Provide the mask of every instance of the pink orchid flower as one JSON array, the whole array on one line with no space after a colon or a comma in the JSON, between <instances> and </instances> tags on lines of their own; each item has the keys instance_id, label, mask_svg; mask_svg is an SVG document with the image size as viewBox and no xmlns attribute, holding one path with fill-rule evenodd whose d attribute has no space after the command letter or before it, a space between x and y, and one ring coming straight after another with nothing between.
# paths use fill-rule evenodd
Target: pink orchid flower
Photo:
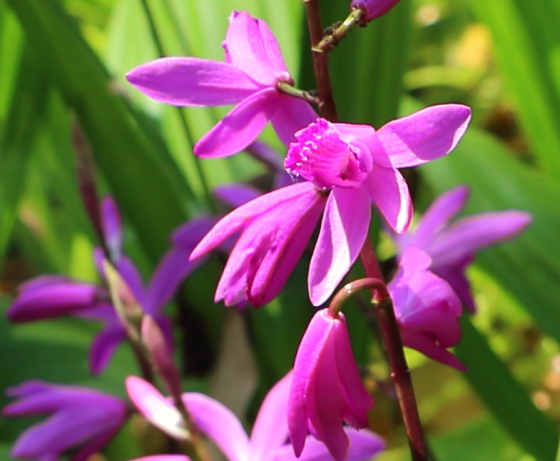
<instances>
[{"instance_id":1,"label":"pink orchid flower","mask_svg":"<svg viewBox=\"0 0 560 461\"><path fill-rule=\"evenodd\" d=\"M278 43L265 21L254 18L247 13L234 11L229 18L230 23L223 46L225 51L225 62L191 57L165 57L139 66L129 72L126 77L133 86L157 101L178 106L214 106L238 104L194 146L194 153L201 157L224 157L240 152L252 142L270 121L279 137L286 145L293 140L294 133L317 118L316 112L304 101L286 94L279 89L278 83L294 84L284 62Z\"/></svg>"}]
</instances>

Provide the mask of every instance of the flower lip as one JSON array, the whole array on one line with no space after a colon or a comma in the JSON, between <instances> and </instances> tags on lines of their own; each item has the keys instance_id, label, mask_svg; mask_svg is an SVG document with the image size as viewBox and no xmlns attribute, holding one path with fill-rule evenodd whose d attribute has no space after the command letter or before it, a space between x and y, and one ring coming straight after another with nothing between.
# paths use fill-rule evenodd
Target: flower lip
<instances>
[{"instance_id":1,"label":"flower lip","mask_svg":"<svg viewBox=\"0 0 560 461\"><path fill-rule=\"evenodd\" d=\"M358 188L366 178L372 167L372 158L369 149L362 143L356 140L351 141L345 138L335 125L324 119L319 119L295 134L297 141L291 143L285 162L285 167L289 174L296 178L301 177L312 182L320 189L329 189L334 187L351 188Z\"/></svg>"}]
</instances>

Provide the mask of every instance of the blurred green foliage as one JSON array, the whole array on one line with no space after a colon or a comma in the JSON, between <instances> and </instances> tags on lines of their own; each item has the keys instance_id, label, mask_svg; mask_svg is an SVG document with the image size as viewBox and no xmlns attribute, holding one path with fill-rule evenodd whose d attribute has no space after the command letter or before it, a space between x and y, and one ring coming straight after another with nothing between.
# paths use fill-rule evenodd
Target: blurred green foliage
<instances>
[{"instance_id":1,"label":"blurred green foliage","mask_svg":"<svg viewBox=\"0 0 560 461\"><path fill-rule=\"evenodd\" d=\"M518 0L402 0L391 13L349 36L333 53L331 75L342 120L379 126L398 115L435 102L463 102L473 107L474 122L454 154L418 169L411 187L420 211L439 193L463 182L473 189L467 214L511 208L533 212L534 224L516 241L485 252L477 260L473 281L480 312L471 320L464 319L464 341L456 350L470 371L464 376L412 353L409 357L434 460L552 460L557 453L560 416L560 309L560 247L557 236L560 225L560 69L559 3ZM230 11L244 9L268 22L276 35L292 74L304 90L314 88L302 3L287 0L0 0L0 261L4 262L2 306L7 306L16 284L38 273L60 273L86 280L96 280L90 254L96 242L80 201L76 180L72 130L83 129L95 156L100 191L113 193L123 212L126 226L125 249L148 275L167 246L170 231L190 217L210 212L206 185L248 181L267 172L245 154L226 159L199 161L191 154L192 145L226 112L225 108L179 109L156 104L126 85L123 75L132 67L164 54L222 59L222 43ZM108 371L95 380L87 375L87 348L96 327L70 319L14 326L0 320L0 380L2 389L32 377L94 386L123 395L123 377L136 372L130 351L123 345ZM303 260L282 296L268 306L245 315L248 337L255 353L260 383L256 399L290 367L298 341L312 313L305 287L307 260ZM224 308L211 302L221 263L214 260L188 282L175 312L180 322L178 353L190 375L203 374L202 388L211 380L210 370L220 343ZM378 459L385 461L409 459L395 404L380 385L374 386L377 403L371 414L372 426L388 439L389 450ZM366 328L359 310L351 307L348 316L356 353L376 378L387 379L379 344ZM120 461L139 454L130 448L133 431L128 427L108 449L108 460ZM28 422L0 422L0 457L5 460L8 447ZM349 1L322 2L325 27L346 16ZM266 130L263 138L281 149L271 130Z\"/></svg>"}]
</instances>

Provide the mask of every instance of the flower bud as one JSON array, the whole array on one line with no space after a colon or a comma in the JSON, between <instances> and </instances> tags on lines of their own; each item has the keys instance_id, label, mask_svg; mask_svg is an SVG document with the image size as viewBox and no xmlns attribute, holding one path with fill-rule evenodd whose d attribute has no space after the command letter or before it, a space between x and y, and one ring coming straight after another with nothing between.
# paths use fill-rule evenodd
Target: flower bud
<instances>
[{"instance_id":1,"label":"flower bud","mask_svg":"<svg viewBox=\"0 0 560 461\"><path fill-rule=\"evenodd\" d=\"M365 13L365 17L363 18L363 22L368 22L381 16L385 14L397 4L399 0L353 0L351 3L351 9L361 8Z\"/></svg>"}]
</instances>

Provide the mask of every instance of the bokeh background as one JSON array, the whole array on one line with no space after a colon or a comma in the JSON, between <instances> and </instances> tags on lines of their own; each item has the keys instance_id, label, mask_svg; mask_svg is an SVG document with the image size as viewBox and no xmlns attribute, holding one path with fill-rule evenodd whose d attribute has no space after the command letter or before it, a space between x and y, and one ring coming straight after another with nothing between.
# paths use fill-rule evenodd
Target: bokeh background
<instances>
[{"instance_id":1,"label":"bokeh background","mask_svg":"<svg viewBox=\"0 0 560 461\"><path fill-rule=\"evenodd\" d=\"M423 420L434 461L550 461L556 458L560 417L560 33L560 3L552 1L500 0L402 0L393 11L363 29L353 31L332 54L332 79L342 121L379 125L429 104L452 102L466 103L473 108L473 123L457 149L446 158L406 173L419 212L438 194L458 184L468 184L473 190L466 214L513 208L532 212L535 222L518 240L481 253L470 273L480 312L463 320L463 339L455 352L470 370L464 375L407 351ZM40 273L64 274L84 280L98 280L90 254L97 241L81 202L76 179L77 156L93 155L99 191L114 194L125 219L125 250L141 268L146 278L169 245L168 234L188 218L211 212L207 191L220 184L248 181L264 190L272 183L269 172L245 153L228 159L196 161L191 147L228 109L179 109L154 103L128 86L123 75L134 66L163 55L187 55L223 60L222 42L231 10L246 10L269 23L281 46L287 64L300 89L315 88L301 1L293 0L0 0L0 300L2 312L9 304L19 283ZM223 260L216 258L190 278L169 313L176 318L177 358L183 371L185 388L209 392L233 406L248 424L267 388L290 368L298 342L313 311L305 289L307 254L279 299L262 308L239 315L211 302ZM100 378L87 375L87 348L99 326L71 318L13 326L1 317L0 322L0 390L33 377L59 382L91 385L124 396L123 377L137 372L131 351L123 345L107 371ZM402 461L410 459L378 337L366 325L356 300L347 311L355 352L377 404L370 414L371 426L388 440L388 449L379 461ZM122 461L158 449L159 439L138 419L131 422L96 460ZM9 447L29 421L0 420L0 459L9 459ZM349 8L347 0L324 0L322 6L325 27L345 18ZM374 222L380 258L390 259L393 249ZM262 137L285 154L271 129Z\"/></svg>"}]
</instances>

